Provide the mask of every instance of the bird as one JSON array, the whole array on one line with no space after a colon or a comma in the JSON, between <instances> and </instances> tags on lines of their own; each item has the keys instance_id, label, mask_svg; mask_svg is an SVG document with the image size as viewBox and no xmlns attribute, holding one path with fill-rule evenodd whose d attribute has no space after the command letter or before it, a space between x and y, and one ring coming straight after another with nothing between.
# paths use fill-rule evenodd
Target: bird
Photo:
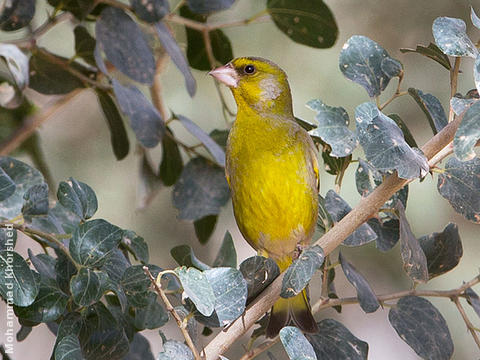
<instances>
[{"instance_id":1,"label":"bird","mask_svg":"<svg viewBox=\"0 0 480 360\"><path fill-rule=\"evenodd\" d=\"M301 249L309 244L315 229L318 211L319 176L317 150L309 134L296 122L293 112L291 92L286 73L277 65L271 61L257 57L239 57L209 72L216 80L230 88L237 105L237 115L227 139L225 175L231 191L234 215L241 234L259 255L272 258L283 272L288 268ZM301 293L288 299L280 298L273 304L266 330L266 336L273 339L283 327L292 323L302 331L308 333L314 333L319 330L311 311L305 288Z\"/></svg>"}]
</instances>

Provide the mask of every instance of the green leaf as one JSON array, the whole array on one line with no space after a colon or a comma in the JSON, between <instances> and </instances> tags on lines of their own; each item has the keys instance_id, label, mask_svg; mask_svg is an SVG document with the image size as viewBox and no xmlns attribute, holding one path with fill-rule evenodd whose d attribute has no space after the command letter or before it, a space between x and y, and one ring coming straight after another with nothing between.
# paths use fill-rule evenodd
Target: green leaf
<instances>
[{"instance_id":1,"label":"green leaf","mask_svg":"<svg viewBox=\"0 0 480 360\"><path fill-rule=\"evenodd\" d=\"M86 360L122 360L129 350L129 342L123 330L112 328L94 332L83 346Z\"/></svg>"},{"instance_id":2,"label":"green leaf","mask_svg":"<svg viewBox=\"0 0 480 360\"><path fill-rule=\"evenodd\" d=\"M143 270L144 265L135 265L129 267L125 270L122 278L120 284L123 288L128 299L129 304L134 307L144 307L149 305L156 298L156 294L151 289L151 282ZM158 266L152 265L147 265L147 266L155 279L161 270Z\"/></svg>"},{"instance_id":3,"label":"green leaf","mask_svg":"<svg viewBox=\"0 0 480 360\"><path fill-rule=\"evenodd\" d=\"M473 99L463 98L459 93L458 98L456 94L455 96L451 98L450 103L450 105L456 115L459 116L465 112L471 105L477 101L477 99Z\"/></svg>"},{"instance_id":4,"label":"green leaf","mask_svg":"<svg viewBox=\"0 0 480 360\"><path fill-rule=\"evenodd\" d=\"M197 341L198 335L198 323L193 315L192 317L191 315L192 313L186 309L182 304L181 306L177 306L176 305L175 310L180 317L182 321L186 326L187 331L191 338L194 343L198 342Z\"/></svg>"},{"instance_id":5,"label":"green leaf","mask_svg":"<svg viewBox=\"0 0 480 360\"><path fill-rule=\"evenodd\" d=\"M295 296L301 292L307 285L316 271L320 268L324 260L324 253L322 247L315 245L304 250L292 263L287 269L282 281L282 289L280 296L284 298L289 298Z\"/></svg>"},{"instance_id":6,"label":"green leaf","mask_svg":"<svg viewBox=\"0 0 480 360\"><path fill-rule=\"evenodd\" d=\"M323 1L319 0L267 0L267 9L275 24L279 29L295 42L315 48L329 48L333 46L338 36L338 28L334 17L330 9Z\"/></svg>"},{"instance_id":7,"label":"green leaf","mask_svg":"<svg viewBox=\"0 0 480 360\"><path fill-rule=\"evenodd\" d=\"M91 218L95 213L97 211L98 205L97 199L95 193L91 187L84 183L76 180L71 177L65 182L61 182L58 189L57 196L60 203L66 208L74 213L79 217L84 220Z\"/></svg>"},{"instance_id":8,"label":"green leaf","mask_svg":"<svg viewBox=\"0 0 480 360\"><path fill-rule=\"evenodd\" d=\"M198 259L195 255L192 248L188 245L180 245L171 249L170 253L175 260L179 266L193 267L201 271L206 270L211 268L209 266Z\"/></svg>"},{"instance_id":9,"label":"green leaf","mask_svg":"<svg viewBox=\"0 0 480 360\"><path fill-rule=\"evenodd\" d=\"M8 175L1 167L0 170L0 201L2 201L14 194L16 187L15 183L13 181Z\"/></svg>"},{"instance_id":10,"label":"green leaf","mask_svg":"<svg viewBox=\"0 0 480 360\"><path fill-rule=\"evenodd\" d=\"M198 239L201 244L206 244L213 233L218 219L218 215L208 215L200 219L194 221L194 225L195 233Z\"/></svg>"},{"instance_id":11,"label":"green leaf","mask_svg":"<svg viewBox=\"0 0 480 360\"><path fill-rule=\"evenodd\" d=\"M438 310L427 300L419 297L411 296L407 296L400 299L397 303L396 307L392 307L389 312L389 320L399 336L421 357L425 359L445 360L450 359L453 353L454 347L446 321Z\"/></svg>"},{"instance_id":12,"label":"green leaf","mask_svg":"<svg viewBox=\"0 0 480 360\"><path fill-rule=\"evenodd\" d=\"M341 252L339 254L339 260L343 271L347 279L355 288L357 292L357 296L360 306L366 313L370 313L374 312L379 308L380 304L373 290L367 281L362 274L357 271L355 267L344 258Z\"/></svg>"},{"instance_id":13,"label":"green leaf","mask_svg":"<svg viewBox=\"0 0 480 360\"><path fill-rule=\"evenodd\" d=\"M478 55L478 51L466 33L466 25L464 21L460 19L447 17L437 17L433 23L432 29L436 44L442 50L444 54L452 56L469 56L474 58Z\"/></svg>"},{"instance_id":14,"label":"green leaf","mask_svg":"<svg viewBox=\"0 0 480 360\"><path fill-rule=\"evenodd\" d=\"M229 198L229 189L224 175L224 171L221 167L212 164L201 158L193 158L184 168L180 178L175 185L173 193L173 205L180 211L179 218L185 220L197 220L209 215L217 215L220 211L220 207L226 204Z\"/></svg>"},{"instance_id":15,"label":"green leaf","mask_svg":"<svg viewBox=\"0 0 480 360\"><path fill-rule=\"evenodd\" d=\"M133 340L130 344L129 351L125 358L122 360L156 360L151 350L149 341L145 337L139 333L135 333ZM178 360L180 359L175 359Z\"/></svg>"},{"instance_id":16,"label":"green leaf","mask_svg":"<svg viewBox=\"0 0 480 360\"><path fill-rule=\"evenodd\" d=\"M101 15L96 24L96 32L97 46L104 51L107 59L120 71L134 80L151 86L155 72L155 61L151 50L140 27L134 22L130 16L120 9L113 7L106 7L101 13ZM122 32L117 30L122 28Z\"/></svg>"},{"instance_id":17,"label":"green leaf","mask_svg":"<svg viewBox=\"0 0 480 360\"><path fill-rule=\"evenodd\" d=\"M203 0L187 0L187 4L192 11L196 13L203 14L209 14L213 12L225 10L231 7L236 0L211 0L207 1Z\"/></svg>"},{"instance_id":18,"label":"green leaf","mask_svg":"<svg viewBox=\"0 0 480 360\"><path fill-rule=\"evenodd\" d=\"M105 263L101 266L101 270L105 271L110 279L115 282L120 282L126 269L131 266L131 265L121 250L117 249L113 249L106 257Z\"/></svg>"},{"instance_id":19,"label":"green leaf","mask_svg":"<svg viewBox=\"0 0 480 360\"><path fill-rule=\"evenodd\" d=\"M138 193L137 199L137 209L146 209L151 202L154 198L157 193L162 187L162 183L151 163L150 159L145 151L141 151L140 158L140 164L138 173L139 181L137 193Z\"/></svg>"},{"instance_id":20,"label":"green leaf","mask_svg":"<svg viewBox=\"0 0 480 360\"><path fill-rule=\"evenodd\" d=\"M187 61L167 26L163 22L159 22L154 25L160 42L165 50L169 55L174 63L180 71L184 77L186 87L188 92L191 97L195 94L196 90L196 82L191 72Z\"/></svg>"},{"instance_id":21,"label":"green leaf","mask_svg":"<svg viewBox=\"0 0 480 360\"><path fill-rule=\"evenodd\" d=\"M96 42L94 38L93 38L85 27L81 25L77 25L74 30L75 51L76 55L81 58L87 63L93 66L97 66L93 55L95 50Z\"/></svg>"},{"instance_id":22,"label":"green leaf","mask_svg":"<svg viewBox=\"0 0 480 360\"><path fill-rule=\"evenodd\" d=\"M15 192L7 198L0 202L0 218L10 219L15 217L20 214L23 203L23 197L29 188L35 185L44 183L43 177L39 171L20 161L9 157L0 157L0 167L10 178L16 184Z\"/></svg>"},{"instance_id":23,"label":"green leaf","mask_svg":"<svg viewBox=\"0 0 480 360\"><path fill-rule=\"evenodd\" d=\"M247 283L248 297L247 302L249 302L264 290L280 273L279 267L278 266L273 259L260 256L255 256L248 258L241 263L239 269Z\"/></svg>"},{"instance_id":24,"label":"green leaf","mask_svg":"<svg viewBox=\"0 0 480 360\"><path fill-rule=\"evenodd\" d=\"M77 273L77 270L75 266L64 253L57 249L56 248L57 261L55 265L56 278L56 282L59 288L64 292L68 294L70 290L70 281L71 277Z\"/></svg>"},{"instance_id":25,"label":"green leaf","mask_svg":"<svg viewBox=\"0 0 480 360\"><path fill-rule=\"evenodd\" d=\"M99 298L103 295L111 292L114 293L122 310L122 311L126 311L128 303L127 297L122 287L118 282L114 280L109 277L107 271L96 271L95 274L97 275L99 282L98 296Z\"/></svg>"},{"instance_id":26,"label":"green leaf","mask_svg":"<svg viewBox=\"0 0 480 360\"><path fill-rule=\"evenodd\" d=\"M435 61L441 65L445 68L450 71L451 69L451 65L448 56L443 53L441 49L437 47L434 43L431 43L426 47L422 45L417 45L415 51L414 49L402 48L400 50L402 53L415 52L422 55L427 57Z\"/></svg>"},{"instance_id":27,"label":"green leaf","mask_svg":"<svg viewBox=\"0 0 480 360\"><path fill-rule=\"evenodd\" d=\"M210 132L209 136L219 145L225 150L226 148L228 138L230 130L228 129L221 130L217 129L214 129L214 130Z\"/></svg>"},{"instance_id":28,"label":"green leaf","mask_svg":"<svg viewBox=\"0 0 480 360\"><path fill-rule=\"evenodd\" d=\"M397 211L400 223L400 237L401 253L404 269L409 277L416 282L423 283L428 281L429 277L426 257L417 239L414 235L406 218L404 206L399 201L396 206L396 211Z\"/></svg>"},{"instance_id":29,"label":"green leaf","mask_svg":"<svg viewBox=\"0 0 480 360\"><path fill-rule=\"evenodd\" d=\"M49 278L55 280L56 278L55 266L56 266L57 259L47 254L41 253L35 256L32 251L28 248L28 256L31 262L40 275L45 278Z\"/></svg>"},{"instance_id":30,"label":"green leaf","mask_svg":"<svg viewBox=\"0 0 480 360\"><path fill-rule=\"evenodd\" d=\"M168 314L160 304L159 304L154 297L153 300L147 306L143 307L137 307L135 310L134 324L136 329L140 330L149 329L155 329L160 327L164 325L168 322L169 318Z\"/></svg>"},{"instance_id":31,"label":"green leaf","mask_svg":"<svg viewBox=\"0 0 480 360\"><path fill-rule=\"evenodd\" d=\"M67 335L60 340L57 345L55 351L55 360L83 360L84 358L80 345L78 337L74 335Z\"/></svg>"},{"instance_id":32,"label":"green leaf","mask_svg":"<svg viewBox=\"0 0 480 360\"><path fill-rule=\"evenodd\" d=\"M32 54L29 61L30 77L29 87L43 94L52 95L66 94L76 89L84 87L84 83L79 78L68 71L62 66L57 63L69 64L70 67L88 77L94 77L94 73L83 66L75 62L69 62L69 59L51 54L48 55L43 52L37 51Z\"/></svg>"},{"instance_id":33,"label":"green leaf","mask_svg":"<svg viewBox=\"0 0 480 360\"><path fill-rule=\"evenodd\" d=\"M391 59L387 51L374 41L364 36L354 35L343 45L339 60L339 67L344 76L364 87L370 97L372 98L380 95L387 86L392 77L391 74L385 73L382 69L382 63L387 59Z\"/></svg>"},{"instance_id":34,"label":"green leaf","mask_svg":"<svg viewBox=\"0 0 480 360\"><path fill-rule=\"evenodd\" d=\"M355 337L346 327L336 320L330 319L325 319L317 323L319 330L316 334L307 334L306 337L312 345L318 359L337 359L360 360L366 360L368 357L368 352L369 348L367 343Z\"/></svg>"},{"instance_id":35,"label":"green leaf","mask_svg":"<svg viewBox=\"0 0 480 360\"><path fill-rule=\"evenodd\" d=\"M35 301L28 306L14 306L14 310L17 317L35 322L49 322L57 320L64 313L69 297L60 290L54 280L50 279L42 279L38 293L38 295L35 299Z\"/></svg>"},{"instance_id":36,"label":"green leaf","mask_svg":"<svg viewBox=\"0 0 480 360\"><path fill-rule=\"evenodd\" d=\"M477 293L471 288L467 288L465 291L465 294L467 301L474 310L478 317L480 317L480 299Z\"/></svg>"},{"instance_id":37,"label":"green leaf","mask_svg":"<svg viewBox=\"0 0 480 360\"><path fill-rule=\"evenodd\" d=\"M413 88L409 88L408 92L416 102L419 106L426 116L432 130L435 135L440 131L447 125L448 121L444 110L442 105L438 99L434 96L432 94L424 93L420 90Z\"/></svg>"},{"instance_id":38,"label":"green leaf","mask_svg":"<svg viewBox=\"0 0 480 360\"><path fill-rule=\"evenodd\" d=\"M122 230L119 228L101 219L84 222L76 229L70 241L70 252L75 261L85 266L94 267L101 266L105 261L107 256L112 250L118 246L122 238Z\"/></svg>"},{"instance_id":39,"label":"green leaf","mask_svg":"<svg viewBox=\"0 0 480 360\"><path fill-rule=\"evenodd\" d=\"M206 133L196 124L192 121L184 116L180 115L175 115L185 128L202 143L205 147L210 153L218 164L223 167L225 166L225 153L221 147Z\"/></svg>"},{"instance_id":40,"label":"green leaf","mask_svg":"<svg viewBox=\"0 0 480 360\"><path fill-rule=\"evenodd\" d=\"M6 225L9 227L4 228L0 228L0 251L7 250L12 252L15 247L17 239L17 231L15 228L14 230L12 225Z\"/></svg>"},{"instance_id":41,"label":"green leaf","mask_svg":"<svg viewBox=\"0 0 480 360\"><path fill-rule=\"evenodd\" d=\"M463 254L463 249L457 225L453 223L449 223L441 233L434 232L434 233L419 238L419 242L426 257L429 277L430 279L443 274L451 270L457 266Z\"/></svg>"},{"instance_id":42,"label":"green leaf","mask_svg":"<svg viewBox=\"0 0 480 360\"><path fill-rule=\"evenodd\" d=\"M215 301L214 303L215 313L217 315L220 326L225 326L242 315L245 309L247 297L247 284L240 271L233 268L219 267L205 270L204 273L213 290Z\"/></svg>"},{"instance_id":43,"label":"green leaf","mask_svg":"<svg viewBox=\"0 0 480 360\"><path fill-rule=\"evenodd\" d=\"M186 27L187 45L187 50L186 52L188 61L191 67L198 70L205 71L211 70L211 66L208 57L203 36L201 32L192 28ZM230 41L229 39L221 29L213 29L209 34L213 55L214 57L219 63L224 64L230 61L233 57L233 53ZM180 10L180 16L200 22L206 22L207 16L192 13L187 6L182 6Z\"/></svg>"},{"instance_id":44,"label":"green leaf","mask_svg":"<svg viewBox=\"0 0 480 360\"><path fill-rule=\"evenodd\" d=\"M48 202L48 185L45 183L34 185L27 190L23 197L24 199L24 203L22 209L22 214L26 217L27 221L33 216L42 215L46 215L48 212L49 203Z\"/></svg>"},{"instance_id":45,"label":"green leaf","mask_svg":"<svg viewBox=\"0 0 480 360\"><path fill-rule=\"evenodd\" d=\"M19 342L24 341L32 331L32 327L22 325L20 329L17 333L16 336L16 340Z\"/></svg>"},{"instance_id":46,"label":"green leaf","mask_svg":"<svg viewBox=\"0 0 480 360\"><path fill-rule=\"evenodd\" d=\"M399 239L399 220L395 219L382 219L372 218L367 221L368 225L372 228L377 235L376 244L377 249L383 252L389 251L395 246Z\"/></svg>"},{"instance_id":47,"label":"green leaf","mask_svg":"<svg viewBox=\"0 0 480 360\"><path fill-rule=\"evenodd\" d=\"M462 162L454 157L450 157L446 163L444 173L439 174L437 188L440 194L448 201L455 211L461 214L470 221L480 223L480 159L476 157L473 160Z\"/></svg>"},{"instance_id":48,"label":"green leaf","mask_svg":"<svg viewBox=\"0 0 480 360\"><path fill-rule=\"evenodd\" d=\"M124 230L122 236L122 240L121 244L126 247L129 252L134 256L136 260L141 262L147 264L149 260L149 253L148 246L144 239L133 231L129 230Z\"/></svg>"},{"instance_id":49,"label":"green leaf","mask_svg":"<svg viewBox=\"0 0 480 360\"><path fill-rule=\"evenodd\" d=\"M94 0L48 0L48 2L53 8L70 12L79 20L82 20L87 17L88 14L94 10L93 6L94 4Z\"/></svg>"},{"instance_id":50,"label":"green leaf","mask_svg":"<svg viewBox=\"0 0 480 360\"><path fill-rule=\"evenodd\" d=\"M476 28L480 29L480 19L475 12L472 6L471 8L471 16L470 16L472 23Z\"/></svg>"},{"instance_id":51,"label":"green leaf","mask_svg":"<svg viewBox=\"0 0 480 360\"><path fill-rule=\"evenodd\" d=\"M403 76L403 65L398 60L388 57L384 59L383 59L381 63L381 69L385 75L391 78L395 77L399 77Z\"/></svg>"},{"instance_id":52,"label":"green leaf","mask_svg":"<svg viewBox=\"0 0 480 360\"><path fill-rule=\"evenodd\" d=\"M121 160L127 156L129 151L129 141L123 120L115 103L110 95L106 92L100 89L96 89L97 98L101 107L109 128L112 147L117 160Z\"/></svg>"},{"instance_id":53,"label":"green leaf","mask_svg":"<svg viewBox=\"0 0 480 360\"><path fill-rule=\"evenodd\" d=\"M185 293L195 305L198 311L205 316L209 316L213 313L215 304L215 296L212 287L205 274L201 271L195 268L187 268L183 266L176 269L175 271L179 278Z\"/></svg>"},{"instance_id":54,"label":"green leaf","mask_svg":"<svg viewBox=\"0 0 480 360\"><path fill-rule=\"evenodd\" d=\"M82 267L77 274L72 277L70 283L70 290L73 296L74 302L80 306L87 306L98 301L102 294L100 291L100 282L98 277L94 271L90 269Z\"/></svg>"},{"instance_id":55,"label":"green leaf","mask_svg":"<svg viewBox=\"0 0 480 360\"><path fill-rule=\"evenodd\" d=\"M334 157L345 157L350 155L359 143L355 133L348 129L349 121L348 115L344 108L340 107L332 107L325 104L319 99L308 101L307 107L316 112L315 118L319 123L318 127L310 131L311 136L318 136L332 148L330 155Z\"/></svg>"},{"instance_id":56,"label":"green leaf","mask_svg":"<svg viewBox=\"0 0 480 360\"><path fill-rule=\"evenodd\" d=\"M112 82L114 94L122 112L129 117L131 126L139 142L148 149L156 146L165 134L165 125L161 116L157 110L146 98L137 87L132 85L126 86L121 85L115 78Z\"/></svg>"},{"instance_id":57,"label":"green leaf","mask_svg":"<svg viewBox=\"0 0 480 360\"><path fill-rule=\"evenodd\" d=\"M159 176L163 183L167 186L171 186L175 184L180 176L182 172L183 168L183 161L178 145L169 135L174 135L170 128L166 127L167 136L163 137L162 144L162 158L159 169Z\"/></svg>"},{"instance_id":58,"label":"green leaf","mask_svg":"<svg viewBox=\"0 0 480 360\"><path fill-rule=\"evenodd\" d=\"M213 263L213 267L226 267L237 268L237 256L233 240L231 234L227 230L218 253Z\"/></svg>"},{"instance_id":59,"label":"green leaf","mask_svg":"<svg viewBox=\"0 0 480 360\"><path fill-rule=\"evenodd\" d=\"M345 200L343 200L334 190L329 190L325 197L325 207L331 216L334 223L337 223L351 211L352 209ZM375 233L367 223L361 225L350 235L342 243L347 246L360 246L370 242L376 239L377 235Z\"/></svg>"},{"instance_id":60,"label":"green leaf","mask_svg":"<svg viewBox=\"0 0 480 360\"><path fill-rule=\"evenodd\" d=\"M280 330L279 336L283 346L288 355L289 359L294 360L316 360L317 358L313 347L298 328L293 326L286 326Z\"/></svg>"},{"instance_id":61,"label":"green leaf","mask_svg":"<svg viewBox=\"0 0 480 360\"><path fill-rule=\"evenodd\" d=\"M316 227L317 231L319 231L323 234L324 234L330 230L333 226L333 220L326 208L325 199L320 195L318 195L318 203L319 205L317 222Z\"/></svg>"},{"instance_id":62,"label":"green leaf","mask_svg":"<svg viewBox=\"0 0 480 360\"><path fill-rule=\"evenodd\" d=\"M328 298L337 299L338 299L338 296L336 292L334 281L335 277L335 267L330 267L330 268L327 272L327 294ZM333 306L333 308L338 312L336 313L341 313L342 309L342 305L337 305L339 306ZM330 266L331 264L328 257L327 257L325 262L324 263L324 269ZM322 272L322 276L323 278L323 274Z\"/></svg>"},{"instance_id":63,"label":"green leaf","mask_svg":"<svg viewBox=\"0 0 480 360\"><path fill-rule=\"evenodd\" d=\"M359 194L365 197L369 194L378 186L383 182L383 177L381 173L374 168L371 164L367 162L362 159L359 159L359 164L355 174L355 178L357 190ZM399 199L406 208L408 196L408 185L407 185L393 195L384 205L384 207L389 208L393 208Z\"/></svg>"},{"instance_id":64,"label":"green leaf","mask_svg":"<svg viewBox=\"0 0 480 360\"><path fill-rule=\"evenodd\" d=\"M154 23L160 21L166 14L170 13L170 9L169 4L167 0L131 0L131 5L134 12L140 19L146 22L150 23Z\"/></svg>"},{"instance_id":65,"label":"green leaf","mask_svg":"<svg viewBox=\"0 0 480 360\"><path fill-rule=\"evenodd\" d=\"M477 142L480 138L480 102L476 101L467 109L456 132L453 143L455 156L462 161L472 160L476 155L474 148Z\"/></svg>"},{"instance_id":66,"label":"green leaf","mask_svg":"<svg viewBox=\"0 0 480 360\"><path fill-rule=\"evenodd\" d=\"M0 29L4 31L14 31L22 28L29 24L33 17L35 13L35 8L36 0L12 0L4 4L3 10L0 16Z\"/></svg>"},{"instance_id":67,"label":"green leaf","mask_svg":"<svg viewBox=\"0 0 480 360\"><path fill-rule=\"evenodd\" d=\"M20 306L27 306L33 303L39 291L39 289L33 274L25 260L16 252L5 250L0 252L0 295L11 304L14 304Z\"/></svg>"},{"instance_id":68,"label":"green leaf","mask_svg":"<svg viewBox=\"0 0 480 360\"><path fill-rule=\"evenodd\" d=\"M194 356L190 349L180 341L173 340L169 340L163 343L163 351L157 355L157 360L194 360Z\"/></svg>"},{"instance_id":69,"label":"green leaf","mask_svg":"<svg viewBox=\"0 0 480 360\"><path fill-rule=\"evenodd\" d=\"M405 140L410 147L418 147L418 146L414 138L406 124L398 114L389 114L388 117L393 120L402 131L402 132L404 136Z\"/></svg>"},{"instance_id":70,"label":"green leaf","mask_svg":"<svg viewBox=\"0 0 480 360\"><path fill-rule=\"evenodd\" d=\"M423 176L430 170L426 159L422 152L416 148L412 148L406 143L402 132L395 122L378 110L375 104L368 102L358 106L355 111L355 115L357 126L357 134L366 156L367 160L379 171L383 173L388 171L397 170L399 177L405 179L411 179Z\"/></svg>"}]
</instances>

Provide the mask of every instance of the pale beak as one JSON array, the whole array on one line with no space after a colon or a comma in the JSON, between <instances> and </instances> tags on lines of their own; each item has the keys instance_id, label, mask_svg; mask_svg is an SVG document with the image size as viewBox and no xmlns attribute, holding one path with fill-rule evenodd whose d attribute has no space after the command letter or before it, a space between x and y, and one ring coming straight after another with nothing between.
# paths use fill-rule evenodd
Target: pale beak
<instances>
[{"instance_id":1,"label":"pale beak","mask_svg":"<svg viewBox=\"0 0 480 360\"><path fill-rule=\"evenodd\" d=\"M215 69L209 72L208 74L214 77L215 79L229 87L233 87L233 88L237 87L239 79L236 71L230 63Z\"/></svg>"}]
</instances>

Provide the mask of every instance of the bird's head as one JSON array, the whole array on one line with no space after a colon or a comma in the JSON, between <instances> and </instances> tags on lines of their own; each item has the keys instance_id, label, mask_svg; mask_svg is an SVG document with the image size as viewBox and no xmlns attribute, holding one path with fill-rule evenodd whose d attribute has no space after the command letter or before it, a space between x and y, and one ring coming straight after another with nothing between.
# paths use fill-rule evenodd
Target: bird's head
<instances>
[{"instance_id":1,"label":"bird's head","mask_svg":"<svg viewBox=\"0 0 480 360\"><path fill-rule=\"evenodd\" d=\"M265 59L254 57L241 57L235 59L223 66L215 69L209 72L213 77L230 88L239 107L247 106L261 112L266 111L287 115L291 115L292 111L292 105L290 89L285 72L279 67L271 61Z\"/></svg>"}]
</instances>

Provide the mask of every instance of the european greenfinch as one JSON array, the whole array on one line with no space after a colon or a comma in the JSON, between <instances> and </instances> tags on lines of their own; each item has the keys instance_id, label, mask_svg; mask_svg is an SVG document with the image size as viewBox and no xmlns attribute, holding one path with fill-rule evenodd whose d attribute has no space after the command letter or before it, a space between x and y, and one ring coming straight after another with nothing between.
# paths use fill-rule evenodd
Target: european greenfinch
<instances>
[{"instance_id":1,"label":"european greenfinch","mask_svg":"<svg viewBox=\"0 0 480 360\"><path fill-rule=\"evenodd\" d=\"M212 70L209 74L230 88L237 105L237 116L228 138L226 156L226 177L231 190L235 219L242 234L251 246L257 250L258 254L274 259L281 271L286 270L302 245L308 245L314 232L318 210L318 198L319 184L317 151L309 135L296 121L293 114L291 93L285 72L271 61L254 57L240 57L223 66ZM281 298L273 305L266 332L267 337L275 337L283 327L293 322L300 330L311 333L317 331L317 325L312 315L306 292L304 289L300 294L288 299Z\"/></svg>"}]
</instances>

